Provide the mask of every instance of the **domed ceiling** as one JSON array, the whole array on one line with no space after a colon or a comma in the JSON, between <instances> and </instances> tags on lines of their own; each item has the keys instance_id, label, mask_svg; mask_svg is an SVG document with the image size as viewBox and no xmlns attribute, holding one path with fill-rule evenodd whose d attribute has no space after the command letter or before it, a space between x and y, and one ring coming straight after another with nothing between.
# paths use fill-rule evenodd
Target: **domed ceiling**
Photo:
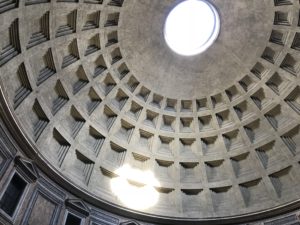
<instances>
[{"instance_id":1,"label":"domed ceiling","mask_svg":"<svg viewBox=\"0 0 300 225\"><path fill-rule=\"evenodd\" d=\"M155 206L135 211L140 214L172 218L203 219L251 215L285 206L300 198L300 125L300 97L299 66L300 52L299 1L287 0L210 0L220 14L221 28L218 39L209 49L200 55L185 57L172 52L165 42L163 34L165 20L171 9L181 1L163 0L5 0L0 2L0 68L1 90L6 105L16 124L33 149L36 158L48 164L48 170L72 184L73 190L83 193L82 197L99 205L104 202L123 209L127 205L112 191L111 181L120 176L118 169L125 165L143 171L151 171L158 183L153 184L158 200ZM129 184L138 188L145 185L133 179Z\"/></svg>"}]
</instances>

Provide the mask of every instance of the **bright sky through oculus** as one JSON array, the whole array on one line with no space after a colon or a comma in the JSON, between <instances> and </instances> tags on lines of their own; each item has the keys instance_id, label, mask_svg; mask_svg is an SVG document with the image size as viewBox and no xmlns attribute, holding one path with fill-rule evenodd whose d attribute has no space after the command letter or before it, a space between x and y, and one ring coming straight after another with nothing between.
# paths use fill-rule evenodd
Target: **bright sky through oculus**
<instances>
[{"instance_id":1,"label":"bright sky through oculus","mask_svg":"<svg viewBox=\"0 0 300 225\"><path fill-rule=\"evenodd\" d=\"M165 39L169 47L175 52L181 55L189 56L198 54L204 51L212 45L216 39L219 33L220 27L220 22L218 14L215 8L209 3L203 0L186 0L175 7L169 14L166 21L164 29L164 33Z\"/></svg>"}]
</instances>

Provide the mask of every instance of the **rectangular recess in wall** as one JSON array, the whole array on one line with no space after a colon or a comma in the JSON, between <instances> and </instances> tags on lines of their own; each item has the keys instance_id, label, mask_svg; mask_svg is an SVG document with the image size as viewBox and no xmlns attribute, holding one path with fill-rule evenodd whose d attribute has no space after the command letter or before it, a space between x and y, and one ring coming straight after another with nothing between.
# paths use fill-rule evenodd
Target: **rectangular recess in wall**
<instances>
[{"instance_id":1,"label":"rectangular recess in wall","mask_svg":"<svg viewBox=\"0 0 300 225\"><path fill-rule=\"evenodd\" d=\"M15 173L11 179L5 190L3 195L1 196L0 205L0 209L4 211L5 213L11 217L13 217L21 199L27 185L27 183L19 174Z\"/></svg>"},{"instance_id":2,"label":"rectangular recess in wall","mask_svg":"<svg viewBox=\"0 0 300 225\"><path fill-rule=\"evenodd\" d=\"M66 218L65 223L64 225L81 225L82 219L82 218L76 216L70 213L68 213Z\"/></svg>"}]
</instances>

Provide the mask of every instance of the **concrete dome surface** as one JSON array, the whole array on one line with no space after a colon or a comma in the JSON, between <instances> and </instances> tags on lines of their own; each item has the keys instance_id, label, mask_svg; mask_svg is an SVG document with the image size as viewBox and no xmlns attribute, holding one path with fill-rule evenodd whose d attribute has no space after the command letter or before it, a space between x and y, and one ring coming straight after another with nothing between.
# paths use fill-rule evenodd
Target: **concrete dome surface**
<instances>
[{"instance_id":1,"label":"concrete dome surface","mask_svg":"<svg viewBox=\"0 0 300 225\"><path fill-rule=\"evenodd\" d=\"M240 223L283 213L299 208L300 186L300 49L299 0L207 0L218 12L220 19L220 32L212 45L203 53L191 56L183 56L175 53L168 46L164 37L164 27L167 16L175 6L184 1L167 0L0 0L0 66L1 114L6 128L23 153L18 154L36 165L27 171L38 171L84 203L66 201L66 207L81 208L84 215L89 208L86 203L114 213L149 222L186 224L196 222L217 224L220 219L226 223ZM150 188L156 197L144 199L140 196L133 200L138 204L127 204L126 190L143 197L142 188L148 191L144 195L151 195ZM123 199L116 194L116 190L126 193ZM28 165L18 157L14 163ZM2 196L7 192L0 189L0 209ZM77 220L67 216L64 222ZM7 187L5 179L1 179L3 187ZM110 185L123 183L115 189Z\"/></svg>"}]
</instances>

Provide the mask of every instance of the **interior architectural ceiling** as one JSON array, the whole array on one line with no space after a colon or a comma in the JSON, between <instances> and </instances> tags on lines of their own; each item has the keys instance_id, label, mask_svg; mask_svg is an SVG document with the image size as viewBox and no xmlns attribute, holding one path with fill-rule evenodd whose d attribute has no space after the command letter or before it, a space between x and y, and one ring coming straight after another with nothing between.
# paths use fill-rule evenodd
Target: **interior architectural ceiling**
<instances>
[{"instance_id":1,"label":"interior architectural ceiling","mask_svg":"<svg viewBox=\"0 0 300 225\"><path fill-rule=\"evenodd\" d=\"M165 19L172 8L180 1L171 0L5 0L0 2L0 70L1 90L14 121L35 151L35 157L48 164L48 169L72 184L73 188L97 203L107 202L117 207L125 207L110 187L111 180L118 176L117 169L127 164L134 168L152 171L159 184L154 188L159 194L158 203L154 206L136 213L174 218L213 218L245 215L286 205L300 198L300 193L300 84L299 73L300 53L299 0L210 0L219 12L221 23L220 35L214 44L205 52L197 56L185 57L173 53L165 43L163 32Z\"/></svg>"}]
</instances>

